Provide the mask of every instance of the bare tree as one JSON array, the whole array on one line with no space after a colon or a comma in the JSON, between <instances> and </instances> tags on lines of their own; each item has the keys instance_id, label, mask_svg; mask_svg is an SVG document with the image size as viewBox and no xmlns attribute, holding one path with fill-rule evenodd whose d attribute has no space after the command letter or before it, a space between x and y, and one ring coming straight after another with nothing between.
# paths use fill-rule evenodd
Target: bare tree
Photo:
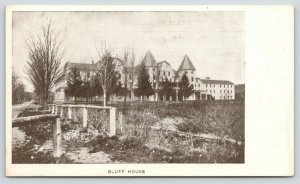
<instances>
[{"instance_id":1,"label":"bare tree","mask_svg":"<svg viewBox=\"0 0 300 184\"><path fill-rule=\"evenodd\" d=\"M130 90L131 96L131 103L132 101L134 92L133 87L135 78L134 71L135 58L135 54L133 49L125 49L123 57L123 63L122 61L123 66L124 80L124 106L126 106L127 96L129 90Z\"/></svg>"},{"instance_id":2,"label":"bare tree","mask_svg":"<svg viewBox=\"0 0 300 184\"><path fill-rule=\"evenodd\" d=\"M129 67L128 68L129 62L129 50L127 49L125 49L123 57L123 64L122 62L123 66L124 80L124 81L124 107L126 106L127 96L128 85L128 81Z\"/></svg>"},{"instance_id":3,"label":"bare tree","mask_svg":"<svg viewBox=\"0 0 300 184\"><path fill-rule=\"evenodd\" d=\"M135 61L135 53L133 49L131 51L129 63L129 71L128 69L129 75L130 85L129 85L131 97L131 106L133 101L134 95L134 82L137 77L136 78L135 71L135 67L134 69Z\"/></svg>"},{"instance_id":4,"label":"bare tree","mask_svg":"<svg viewBox=\"0 0 300 184\"><path fill-rule=\"evenodd\" d=\"M114 84L116 75L118 74L117 70L121 65L121 61L113 57L113 54L114 48L102 41L99 47L95 42L95 46L97 53L99 62L97 64L97 77L101 85L103 92L103 106L106 106L107 102L107 96L110 89Z\"/></svg>"},{"instance_id":5,"label":"bare tree","mask_svg":"<svg viewBox=\"0 0 300 184\"><path fill-rule=\"evenodd\" d=\"M50 21L47 25L42 27L42 34L38 34L37 36L29 36L26 42L27 49L28 53L28 59L26 67L28 80L31 82L38 96L42 99L42 103L44 107L46 107L51 89L53 88L54 84L58 82L62 79L63 75L61 64L64 54L64 50L62 47L62 43L60 39L59 35L53 27Z\"/></svg>"},{"instance_id":6,"label":"bare tree","mask_svg":"<svg viewBox=\"0 0 300 184\"><path fill-rule=\"evenodd\" d=\"M24 84L21 82L19 77L15 72L13 68L12 75L12 104L18 103L23 101L27 99L24 98L26 97L25 88Z\"/></svg>"},{"instance_id":7,"label":"bare tree","mask_svg":"<svg viewBox=\"0 0 300 184\"><path fill-rule=\"evenodd\" d=\"M13 68L12 73L12 92L16 91L16 90L18 86L18 80L19 78L15 72Z\"/></svg>"}]
</instances>

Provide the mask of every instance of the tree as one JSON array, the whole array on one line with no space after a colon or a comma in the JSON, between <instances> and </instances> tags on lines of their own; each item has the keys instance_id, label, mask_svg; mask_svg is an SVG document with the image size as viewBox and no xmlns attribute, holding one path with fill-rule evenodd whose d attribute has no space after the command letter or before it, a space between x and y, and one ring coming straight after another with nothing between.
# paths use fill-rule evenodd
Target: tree
<instances>
[{"instance_id":1,"label":"tree","mask_svg":"<svg viewBox=\"0 0 300 184\"><path fill-rule=\"evenodd\" d=\"M26 43L28 54L28 58L26 68L27 73L27 77L33 86L36 93L42 99L42 103L45 109L46 108L49 95L54 85L61 80L63 76L61 64L64 55L64 51L62 48L60 39L59 35L53 27L50 21L47 25L42 27L42 34L38 34L37 36L30 36L26 39Z\"/></svg>"},{"instance_id":2,"label":"tree","mask_svg":"<svg viewBox=\"0 0 300 184\"><path fill-rule=\"evenodd\" d=\"M65 94L69 96L71 96L75 98L75 103L77 98L78 97L80 96L80 91L82 83L82 82L79 70L78 71L77 67L72 67L69 72L67 78L67 87L65 91Z\"/></svg>"},{"instance_id":3,"label":"tree","mask_svg":"<svg viewBox=\"0 0 300 184\"><path fill-rule=\"evenodd\" d=\"M13 69L12 74L12 104L18 103L23 101L26 100L27 100L26 97L25 87L23 83L20 80L19 82L19 78Z\"/></svg>"},{"instance_id":4,"label":"tree","mask_svg":"<svg viewBox=\"0 0 300 184\"><path fill-rule=\"evenodd\" d=\"M130 95L131 97L130 102L131 100L131 106L133 101L134 95L134 83L136 79L134 64L135 66L135 54L133 50L131 52L131 55L128 66L129 84Z\"/></svg>"},{"instance_id":5,"label":"tree","mask_svg":"<svg viewBox=\"0 0 300 184\"><path fill-rule=\"evenodd\" d=\"M117 67L120 63L118 63L119 61L115 59L112 55L112 48L110 48L105 44L101 44L101 47L97 47L96 43L95 45L98 56L99 61L97 64L97 76L103 92L103 106L106 106L107 99L107 95L109 91L109 90L113 84L117 73L116 69Z\"/></svg>"},{"instance_id":6,"label":"tree","mask_svg":"<svg viewBox=\"0 0 300 184\"><path fill-rule=\"evenodd\" d=\"M190 96L193 92L193 85L190 85L189 82L188 78L186 74L186 72L182 77L179 83L179 92L183 97L183 98L186 102L186 98Z\"/></svg>"},{"instance_id":7,"label":"tree","mask_svg":"<svg viewBox=\"0 0 300 184\"><path fill-rule=\"evenodd\" d=\"M124 106L126 106L127 96L130 90L131 98L131 104L132 102L132 97L134 93L133 87L134 79L134 68L135 58L135 54L132 48L131 50L127 49L124 51L123 60L123 64L124 82L124 88L122 91L122 92L124 96Z\"/></svg>"},{"instance_id":8,"label":"tree","mask_svg":"<svg viewBox=\"0 0 300 184\"><path fill-rule=\"evenodd\" d=\"M80 92L81 96L82 97L86 99L86 104L88 103L88 99L92 97L92 89L93 91L91 82L88 78L84 78L83 82L80 88L81 94Z\"/></svg>"},{"instance_id":9,"label":"tree","mask_svg":"<svg viewBox=\"0 0 300 184\"><path fill-rule=\"evenodd\" d=\"M127 98L128 82L128 76L129 72L128 68L129 62L129 51L126 49L124 52L123 61L123 65L124 81L124 89L126 92L124 95L124 108L126 105Z\"/></svg>"},{"instance_id":10,"label":"tree","mask_svg":"<svg viewBox=\"0 0 300 184\"><path fill-rule=\"evenodd\" d=\"M140 96L141 96L141 102L143 102L143 96L147 96L155 94L150 81L150 77L146 69L145 65L142 64L141 67L141 69L139 73L138 80L138 86L136 90L135 88L135 95Z\"/></svg>"},{"instance_id":11,"label":"tree","mask_svg":"<svg viewBox=\"0 0 300 184\"><path fill-rule=\"evenodd\" d=\"M108 90L107 100L111 99L111 103L112 103L113 97L114 95L119 96L125 95L124 94L124 89L120 80L120 74L117 72L116 72L111 84L111 85Z\"/></svg>"},{"instance_id":12,"label":"tree","mask_svg":"<svg viewBox=\"0 0 300 184\"><path fill-rule=\"evenodd\" d=\"M96 76L92 76L91 79L91 88L92 86L91 92L92 94L90 95L94 96L98 96L103 95L103 92L100 81L99 82L99 77L97 77L97 74Z\"/></svg>"},{"instance_id":13,"label":"tree","mask_svg":"<svg viewBox=\"0 0 300 184\"><path fill-rule=\"evenodd\" d=\"M175 95L174 94L174 91L172 82L171 82L167 79L165 79L162 83L161 81L162 89L160 91L163 96L163 101L165 101L165 98L171 96Z\"/></svg>"}]
</instances>

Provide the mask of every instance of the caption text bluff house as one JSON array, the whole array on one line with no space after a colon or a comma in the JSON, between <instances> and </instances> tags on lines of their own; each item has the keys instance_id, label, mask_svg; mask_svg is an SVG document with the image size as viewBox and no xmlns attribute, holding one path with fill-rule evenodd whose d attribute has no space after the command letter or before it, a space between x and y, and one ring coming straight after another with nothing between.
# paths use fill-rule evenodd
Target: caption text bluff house
<instances>
[{"instance_id":1,"label":"caption text bluff house","mask_svg":"<svg viewBox=\"0 0 300 184\"><path fill-rule=\"evenodd\" d=\"M137 79L139 69L143 63L146 68L150 77L150 81L155 92L154 95L149 96L143 99L151 101L157 101L166 100L173 101L178 100L175 96L164 99L159 93L159 83L167 79L174 84L174 90L178 93L178 83L183 75L186 74L189 80L190 85L193 85L193 94L189 96L186 100L228 100L235 99L234 83L226 80L212 80L209 78L201 79L196 76L196 69L187 55L185 55L182 61L180 66L177 71L172 68L169 62L165 61L157 62L156 61L152 53L148 51L143 59L140 64L131 68L126 68L133 71L133 75L129 74L128 79L127 77L128 86L132 85L134 89L137 88ZM69 72L72 67L76 67L80 72L80 76L83 78L90 78L96 74L97 67L97 63L85 64L87 63L71 63L69 62L65 64L64 70L65 74ZM67 86L67 74L63 80L55 85L55 97L54 101L63 103L72 101L72 97L70 97L65 94L65 90ZM133 94L129 94L128 99L138 100L141 99ZM125 80L125 76L120 69L121 76L120 81L124 86ZM94 100L102 100L102 97L97 96ZM122 100L122 97L113 97L117 100Z\"/></svg>"}]
</instances>

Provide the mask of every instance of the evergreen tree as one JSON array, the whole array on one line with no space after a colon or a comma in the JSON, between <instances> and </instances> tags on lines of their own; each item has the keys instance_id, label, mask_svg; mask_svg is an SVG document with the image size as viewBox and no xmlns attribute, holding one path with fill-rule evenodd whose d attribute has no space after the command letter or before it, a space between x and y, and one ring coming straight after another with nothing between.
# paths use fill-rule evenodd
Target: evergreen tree
<instances>
[{"instance_id":1,"label":"evergreen tree","mask_svg":"<svg viewBox=\"0 0 300 184\"><path fill-rule=\"evenodd\" d=\"M101 84L97 76L92 76L90 82L91 88L90 93L91 91L91 96L98 96L103 95L103 91L101 85Z\"/></svg>"},{"instance_id":2,"label":"evergreen tree","mask_svg":"<svg viewBox=\"0 0 300 184\"><path fill-rule=\"evenodd\" d=\"M80 92L82 83L79 70L78 71L77 67L72 67L70 72L68 73L67 80L67 87L65 91L65 94L69 96L71 96L75 98L75 102L77 97L81 96Z\"/></svg>"},{"instance_id":3,"label":"evergreen tree","mask_svg":"<svg viewBox=\"0 0 300 184\"><path fill-rule=\"evenodd\" d=\"M145 66L143 64L139 73L138 80L138 85L137 89L135 89L134 93L136 94L134 95L141 96L141 102L143 102L143 96L147 96L155 94L150 81L150 77L147 71Z\"/></svg>"},{"instance_id":4,"label":"evergreen tree","mask_svg":"<svg viewBox=\"0 0 300 184\"><path fill-rule=\"evenodd\" d=\"M108 90L108 96L107 94L108 99L107 100L111 97L110 96L114 95L118 96L122 96L123 94L124 89L120 80L120 74L117 72L116 71L114 78L113 77L111 85ZM112 97L111 100L112 102Z\"/></svg>"},{"instance_id":5,"label":"evergreen tree","mask_svg":"<svg viewBox=\"0 0 300 184\"><path fill-rule=\"evenodd\" d=\"M193 92L193 85L190 85L188 78L186 74L186 72L182 77L179 83L179 91L180 95L184 97L184 100L186 100L186 98L190 96Z\"/></svg>"},{"instance_id":6,"label":"evergreen tree","mask_svg":"<svg viewBox=\"0 0 300 184\"><path fill-rule=\"evenodd\" d=\"M92 93L93 89L92 88L91 80L88 80L86 77L82 83L81 88L80 92L81 90L81 97L87 98L86 99L86 103L88 102L88 98L92 97L93 94Z\"/></svg>"},{"instance_id":7,"label":"evergreen tree","mask_svg":"<svg viewBox=\"0 0 300 184\"><path fill-rule=\"evenodd\" d=\"M163 100L165 101L165 97L173 96L174 94L173 84L167 79L165 80L162 82L161 81L162 89L160 91L163 96Z\"/></svg>"}]
</instances>

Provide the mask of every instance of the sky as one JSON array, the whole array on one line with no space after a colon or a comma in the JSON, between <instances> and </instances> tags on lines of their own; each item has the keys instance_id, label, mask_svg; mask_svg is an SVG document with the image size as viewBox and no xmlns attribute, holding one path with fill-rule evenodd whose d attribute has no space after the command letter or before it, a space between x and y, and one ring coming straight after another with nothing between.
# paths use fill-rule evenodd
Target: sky
<instances>
[{"instance_id":1,"label":"sky","mask_svg":"<svg viewBox=\"0 0 300 184\"><path fill-rule=\"evenodd\" d=\"M26 86L26 90L31 91L32 87L26 78L25 69L25 64L28 59L28 53L25 46L25 40L30 35L37 35L41 33L42 26L47 24L50 19L55 29L59 33L65 50L65 54L62 65L66 62L74 62L89 63L97 58L95 43L105 42L114 48L116 57L122 57L124 50L129 48L134 50L136 56L137 64L141 60L149 49L158 63L164 60L169 62L173 69L177 70L184 56L188 55L196 69L196 75L201 78L210 77L210 79L223 80L228 80L237 84L244 83L245 51L245 18L243 12L206 12L13 12L13 67L15 71Z\"/></svg>"}]
</instances>

